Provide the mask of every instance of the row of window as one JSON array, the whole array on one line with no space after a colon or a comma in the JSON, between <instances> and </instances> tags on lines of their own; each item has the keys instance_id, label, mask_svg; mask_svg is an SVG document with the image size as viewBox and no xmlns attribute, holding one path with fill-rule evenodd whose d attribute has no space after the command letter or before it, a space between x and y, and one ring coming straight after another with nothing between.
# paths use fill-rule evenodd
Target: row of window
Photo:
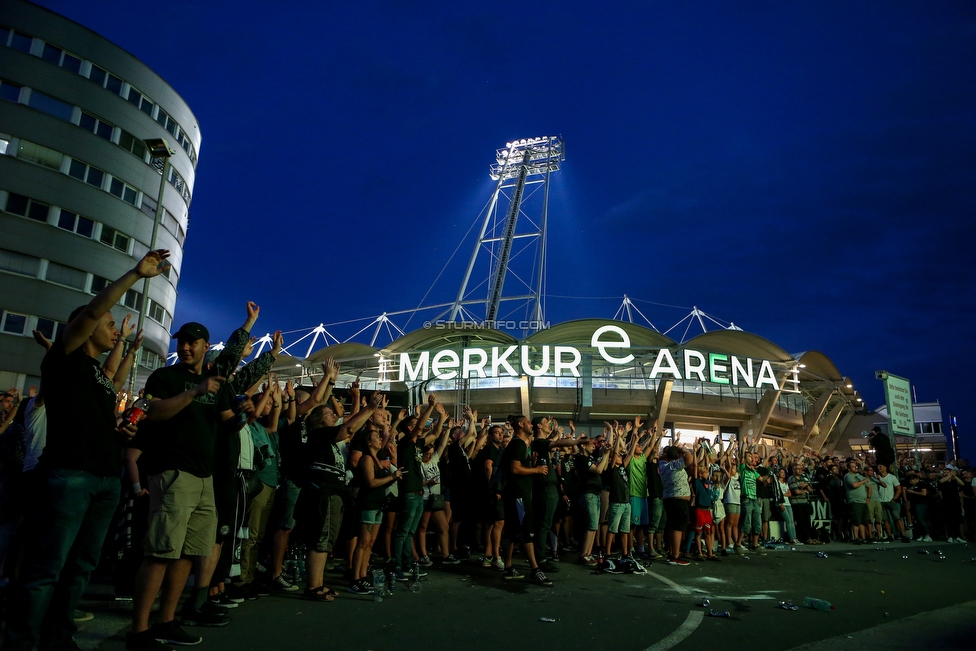
<instances>
[{"instance_id":1,"label":"row of window","mask_svg":"<svg viewBox=\"0 0 976 651\"><path fill-rule=\"evenodd\" d=\"M102 277L52 261L5 249L0 248L0 271L37 279L96 295L112 281ZM146 316L168 329L172 323L172 316L159 304L150 298L147 305ZM129 309L139 310L142 303L142 293L130 288L118 303Z\"/></svg>"},{"instance_id":2,"label":"row of window","mask_svg":"<svg viewBox=\"0 0 976 651\"><path fill-rule=\"evenodd\" d=\"M143 211L146 215L154 218L158 204L155 199L100 169L49 148L26 140L8 139L0 134L0 154L15 155L19 159L58 171L109 193ZM185 238L185 231L173 215L164 209L163 223L182 245Z\"/></svg>"},{"instance_id":3,"label":"row of window","mask_svg":"<svg viewBox=\"0 0 976 651\"><path fill-rule=\"evenodd\" d=\"M144 143L128 132L107 122L102 119L75 106L31 88L22 86L0 79L0 99L26 105L52 116L80 127L109 142L116 144L137 157L162 175L163 161L150 156ZM179 193L188 207L191 201L191 196L188 185L180 174L171 168L168 180Z\"/></svg>"},{"instance_id":4,"label":"row of window","mask_svg":"<svg viewBox=\"0 0 976 651\"><path fill-rule=\"evenodd\" d=\"M195 169L197 158L195 149L181 126L150 98L127 82L91 62L40 39L12 29L8 27L0 25L0 45L39 57L48 62L74 73L78 74L128 101L152 118L170 133L190 157L191 163Z\"/></svg>"},{"instance_id":5,"label":"row of window","mask_svg":"<svg viewBox=\"0 0 976 651\"><path fill-rule=\"evenodd\" d=\"M101 223L71 211L44 203L23 195L7 192L5 202L3 194L0 190L0 204L6 212L63 229L89 239L94 239L123 253L140 258L148 251L148 246L124 233ZM163 226L182 242L181 230L177 220L164 209ZM178 280L177 272L170 265L163 274L176 287Z\"/></svg>"},{"instance_id":6,"label":"row of window","mask_svg":"<svg viewBox=\"0 0 976 651\"><path fill-rule=\"evenodd\" d=\"M33 331L37 330L49 340L53 340L62 333L67 324L56 320L38 316L18 313L0 309L0 332L12 335L31 336ZM164 359L153 351L143 348L141 354L140 365L150 370L154 370L165 365Z\"/></svg>"}]
</instances>

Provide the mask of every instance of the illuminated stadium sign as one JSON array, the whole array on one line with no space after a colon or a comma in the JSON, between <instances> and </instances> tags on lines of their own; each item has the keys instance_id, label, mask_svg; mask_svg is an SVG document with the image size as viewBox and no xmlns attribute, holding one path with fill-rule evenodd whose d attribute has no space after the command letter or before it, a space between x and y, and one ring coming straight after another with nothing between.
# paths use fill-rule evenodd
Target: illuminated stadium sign
<instances>
[{"instance_id":1,"label":"illuminated stadium sign","mask_svg":"<svg viewBox=\"0 0 976 651\"><path fill-rule=\"evenodd\" d=\"M486 348L468 347L459 351L448 349L415 353L401 352L398 359L384 360L381 364L381 376L389 381L392 374L400 381L451 380L457 378L486 378L531 376L580 377L581 353L575 346L555 345L511 345ZM669 378L738 386L794 391L799 383L798 368L788 369L786 380L778 380L771 361L737 357L733 355L685 349L660 348L656 351L648 379ZM605 361L613 365L628 365L636 359L629 351L631 346L629 334L619 326L605 325L596 330L591 337L591 345ZM397 361L399 370L395 371L389 367Z\"/></svg>"}]
</instances>

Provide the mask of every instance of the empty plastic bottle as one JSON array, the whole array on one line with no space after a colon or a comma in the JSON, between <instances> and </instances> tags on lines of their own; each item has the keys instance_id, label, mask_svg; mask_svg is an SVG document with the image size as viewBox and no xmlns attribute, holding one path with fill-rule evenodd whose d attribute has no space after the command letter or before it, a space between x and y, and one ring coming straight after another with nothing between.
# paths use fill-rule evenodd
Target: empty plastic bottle
<instances>
[{"instance_id":1,"label":"empty plastic bottle","mask_svg":"<svg viewBox=\"0 0 976 651\"><path fill-rule=\"evenodd\" d=\"M834 609L831 603L825 600L809 597L805 597L803 606L815 609L828 612Z\"/></svg>"}]
</instances>

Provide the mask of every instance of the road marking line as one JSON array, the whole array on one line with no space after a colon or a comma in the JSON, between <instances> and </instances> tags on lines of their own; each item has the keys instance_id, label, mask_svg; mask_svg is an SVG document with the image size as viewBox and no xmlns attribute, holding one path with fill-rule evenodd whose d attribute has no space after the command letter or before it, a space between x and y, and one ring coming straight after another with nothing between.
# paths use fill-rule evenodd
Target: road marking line
<instances>
[{"instance_id":1,"label":"road marking line","mask_svg":"<svg viewBox=\"0 0 976 651\"><path fill-rule=\"evenodd\" d=\"M684 588L668 578L648 570L647 574L664 583L679 593L687 595L692 593L688 589Z\"/></svg>"},{"instance_id":2,"label":"road marking line","mask_svg":"<svg viewBox=\"0 0 976 651\"><path fill-rule=\"evenodd\" d=\"M691 635L703 620L704 614L703 610L690 611L684 623L675 631L671 634L648 648L644 651L666 651L679 643Z\"/></svg>"}]
</instances>

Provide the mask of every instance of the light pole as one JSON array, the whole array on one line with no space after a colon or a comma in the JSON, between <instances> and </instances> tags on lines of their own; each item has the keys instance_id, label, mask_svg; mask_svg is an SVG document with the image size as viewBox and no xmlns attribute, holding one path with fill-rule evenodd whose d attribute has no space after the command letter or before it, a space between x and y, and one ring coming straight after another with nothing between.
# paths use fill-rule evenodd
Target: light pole
<instances>
[{"instance_id":1,"label":"light pole","mask_svg":"<svg viewBox=\"0 0 976 651\"><path fill-rule=\"evenodd\" d=\"M157 202L149 250L156 250L158 231L163 211L163 199L170 163L170 157L176 152L170 149L165 139L161 138L152 138L143 141L153 159L162 159L161 177L157 197ZM146 277L143 283L141 304L137 321L136 334L143 329L149 302L148 294L150 282L150 278ZM132 369L130 373L128 394L131 402L133 394L136 377L141 359L141 347L136 353Z\"/></svg>"}]
</instances>

